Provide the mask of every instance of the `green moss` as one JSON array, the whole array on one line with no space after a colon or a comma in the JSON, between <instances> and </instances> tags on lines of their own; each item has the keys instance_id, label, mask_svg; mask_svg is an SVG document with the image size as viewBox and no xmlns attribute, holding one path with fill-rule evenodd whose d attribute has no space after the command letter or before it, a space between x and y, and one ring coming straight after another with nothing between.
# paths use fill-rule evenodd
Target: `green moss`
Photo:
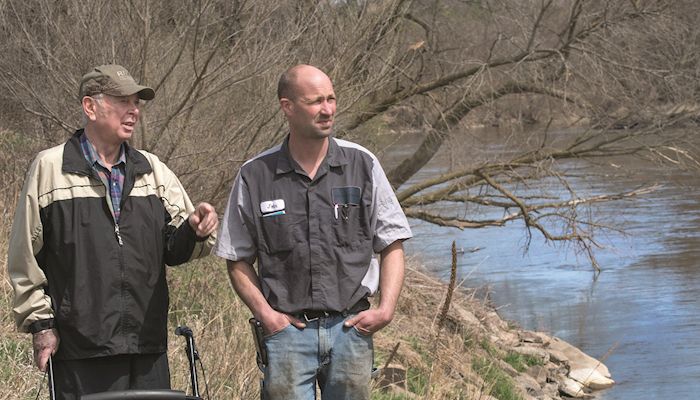
<instances>
[{"instance_id":1,"label":"green moss","mask_svg":"<svg viewBox=\"0 0 700 400\"><path fill-rule=\"evenodd\" d=\"M19 339L7 338L0 343L0 382L10 382L17 379L19 375L25 373L24 366L33 364L31 344L31 340L28 336L24 338ZM32 388L32 393L23 395L25 400L36 397L36 391L40 384L45 385L45 382L41 382L37 381L37 388Z\"/></svg>"},{"instance_id":2,"label":"green moss","mask_svg":"<svg viewBox=\"0 0 700 400\"><path fill-rule=\"evenodd\" d=\"M4 378L10 376L5 374L14 367L32 361L31 339L27 336L26 340L16 340L12 338L6 338L0 345L0 377Z\"/></svg>"},{"instance_id":3,"label":"green moss","mask_svg":"<svg viewBox=\"0 0 700 400\"><path fill-rule=\"evenodd\" d=\"M431 363L432 357L428 350L424 348L425 342L421 339L416 337L410 336L408 340L412 349L418 353L425 362Z\"/></svg>"},{"instance_id":4,"label":"green moss","mask_svg":"<svg viewBox=\"0 0 700 400\"><path fill-rule=\"evenodd\" d=\"M427 391L428 387L428 373L419 369L415 368L408 368L407 373L407 387L410 392L420 395L424 395Z\"/></svg>"},{"instance_id":5,"label":"green moss","mask_svg":"<svg viewBox=\"0 0 700 400\"><path fill-rule=\"evenodd\" d=\"M480 347L484 350L491 356L495 357L500 358L499 350L493 346L493 344L486 339L484 337L480 343Z\"/></svg>"},{"instance_id":6,"label":"green moss","mask_svg":"<svg viewBox=\"0 0 700 400\"><path fill-rule=\"evenodd\" d=\"M519 372L523 372L531 366L544 364L542 360L535 356L519 354L519 353L510 351L503 359L503 360L512 366L516 370Z\"/></svg>"},{"instance_id":7,"label":"green moss","mask_svg":"<svg viewBox=\"0 0 700 400\"><path fill-rule=\"evenodd\" d=\"M469 333L465 333L462 337L462 343L465 349L472 349L476 347L477 342L474 337L470 334Z\"/></svg>"},{"instance_id":8,"label":"green moss","mask_svg":"<svg viewBox=\"0 0 700 400\"><path fill-rule=\"evenodd\" d=\"M420 395L426 395L428 388L428 372L417 368L408 368L407 371L406 383L407 391L413 394ZM380 390L372 392L371 399L374 400L400 400L413 398L403 394L390 393Z\"/></svg>"},{"instance_id":9,"label":"green moss","mask_svg":"<svg viewBox=\"0 0 700 400\"><path fill-rule=\"evenodd\" d=\"M489 393L500 400L523 400L513 381L506 373L494 365L488 360L484 358L475 358L472 364L473 368L482 378L489 389Z\"/></svg>"},{"instance_id":10,"label":"green moss","mask_svg":"<svg viewBox=\"0 0 700 400\"><path fill-rule=\"evenodd\" d=\"M385 392L378 391L380 392L373 392L371 395L371 400L408 400L411 398L407 396L402 394L398 394Z\"/></svg>"}]
</instances>

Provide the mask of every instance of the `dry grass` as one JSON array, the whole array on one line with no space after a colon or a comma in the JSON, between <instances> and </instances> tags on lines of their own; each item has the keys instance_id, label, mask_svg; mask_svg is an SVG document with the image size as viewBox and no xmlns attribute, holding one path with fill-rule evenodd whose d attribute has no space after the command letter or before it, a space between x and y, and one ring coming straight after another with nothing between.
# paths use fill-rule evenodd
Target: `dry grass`
<instances>
[{"instance_id":1,"label":"dry grass","mask_svg":"<svg viewBox=\"0 0 700 400\"><path fill-rule=\"evenodd\" d=\"M27 335L17 333L14 324L11 312L12 290L7 278L7 250L11 225L15 207L28 161L28 154L36 145L20 135L8 131L0 130L0 196L0 279L0 334L0 383L0 400L13 400L34 398L36 388L41 379L41 375L32 367L31 343Z\"/></svg>"},{"instance_id":2,"label":"dry grass","mask_svg":"<svg viewBox=\"0 0 700 400\"><path fill-rule=\"evenodd\" d=\"M173 387L190 391L189 372L182 339L172 334L176 326L184 323L194 330L211 399L259 399L259 373L254 363L253 345L247 324L248 312L229 287L223 262L211 257L182 268L171 270L172 305L170 315L170 355ZM443 285L416 271L409 271L399 311L394 322L376 337L376 364L383 367L396 344L400 344L392 361L408 368L406 390L389 396L379 387L374 388L373 399L409 399L414 394L426 399L480 399L489 386L471 370L472 355L482 353L477 336L464 329L445 330L438 337L434 318L442 301L435 295L445 289ZM32 367L30 338L15 332L9 313L5 312L2 319L0 353L0 376L5 384L0 390L0 399L34 399L43 376ZM4 283L0 305L9 311L10 294L9 285ZM205 394L205 383L200 366L200 391Z\"/></svg>"},{"instance_id":3,"label":"dry grass","mask_svg":"<svg viewBox=\"0 0 700 400\"><path fill-rule=\"evenodd\" d=\"M493 389L491 383L484 379L471 367L475 358L493 358L483 347L483 341L487 340L481 328L469 324L455 313L455 309L465 310L478 317L488 309L473 297L471 291L463 290L453 292L449 311L446 319L442 319L442 311L448 288L446 284L421 272L420 267L413 265L408 271L404 288L395 320L375 338L380 362L389 353L396 342L401 344L393 360L408 369L406 386L409 392L408 396L399 398L415 398L412 393L423 399L486 399L488 394Z\"/></svg>"},{"instance_id":4,"label":"dry grass","mask_svg":"<svg viewBox=\"0 0 700 400\"><path fill-rule=\"evenodd\" d=\"M223 261L210 257L187 266L170 270L171 301L170 322L170 357L173 387L190 392L189 371L182 338L174 335L174 328L184 324L193 329L204 370L198 365L201 393L208 387L210 399L258 399L260 374L255 365L252 339L247 323L249 312L229 287ZM383 367L396 343L400 343L392 362L408 367L406 391L395 391L390 395L378 386L373 389L373 399L479 399L489 389L487 383L472 371L472 355L483 353L477 335L463 328L443 330L438 337L435 318L442 301L435 295L444 291L445 286L412 269L408 274L405 289L395 321L376 337L376 364ZM42 375L32 367L30 336L16 333L9 312L3 313L0 335L4 338L0 344L0 377L5 384L0 389L0 399L34 399L38 388L42 383ZM6 268L3 268L3 288L0 300L0 308L10 311L11 290L6 282ZM3 243L3 260L7 243ZM48 398L44 389L41 399Z\"/></svg>"},{"instance_id":5,"label":"dry grass","mask_svg":"<svg viewBox=\"0 0 700 400\"><path fill-rule=\"evenodd\" d=\"M200 392L212 399L258 399L260 374L255 364L252 339L247 322L250 313L230 288L224 262L216 257L208 257L185 266L168 270L171 293L170 327L170 356L173 387L190 392L189 371L182 338L174 335L175 327L185 324L193 329L204 368L199 367ZM473 357L489 358L489 353L482 348L480 332L471 332L469 326L449 317L444 329L438 329L437 317L443 304L447 286L420 272L414 267L410 268L394 322L375 337L376 366L384 366L388 359L407 368L407 381L398 384L406 389L389 391L374 384L373 399L378 400L419 398L428 399L484 399L491 385L472 370ZM41 144L23 142L22 137L5 132L0 137L0 175L5 183L0 190L0 278L0 338L0 400L36 399L38 387L45 386L44 377L32 365L30 336L16 333L10 310L12 291L7 278L7 245L14 209L29 158ZM480 305L462 291L454 293L451 306L471 310ZM45 388L39 398L48 399ZM396 354L390 356L397 344Z\"/></svg>"}]
</instances>

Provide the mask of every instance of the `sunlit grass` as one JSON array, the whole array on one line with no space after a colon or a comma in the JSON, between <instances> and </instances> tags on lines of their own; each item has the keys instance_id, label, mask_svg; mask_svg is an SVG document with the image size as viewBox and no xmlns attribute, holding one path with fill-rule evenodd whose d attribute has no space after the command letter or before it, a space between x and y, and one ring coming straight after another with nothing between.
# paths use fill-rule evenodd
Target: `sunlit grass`
<instances>
[{"instance_id":1,"label":"sunlit grass","mask_svg":"<svg viewBox=\"0 0 700 400\"><path fill-rule=\"evenodd\" d=\"M168 326L169 336L169 356L173 388L191 393L189 369L182 338L173 333L178 325L187 325L193 330L206 375L199 369L200 392L212 399L258 400L261 374L256 365L251 334L248 325L249 311L231 289L223 260L211 256L176 268L168 268L168 279L171 297ZM391 393L373 385L372 400L399 400L421 398L440 400L467 400L483 398L488 390L475 384L479 378L472 369L472 360L475 356L494 357L492 346L480 336L462 331L443 331L437 337L433 319L439 309L446 286L436 280L417 271L418 267L409 262L410 267L394 321L375 336L376 366L383 368L396 344L401 343L391 362L407 368L404 392ZM29 160L36 154L26 148L17 154L17 143L23 140L15 135L0 136L0 153L0 174L7 184L0 190L0 278L0 333L0 400L30 400L36 398L38 389L42 388L40 400L48 399L45 377L33 366L31 336L16 332L11 313L12 290L8 282L7 269L7 246L15 205ZM501 378L494 378L493 393L505 391ZM471 308L465 296L456 296L452 301ZM494 373L482 368L479 372L491 377Z\"/></svg>"},{"instance_id":2,"label":"sunlit grass","mask_svg":"<svg viewBox=\"0 0 700 400\"><path fill-rule=\"evenodd\" d=\"M526 355L511 351L507 353L503 360L512 366L515 370L519 372L523 372L532 366L539 365L544 365L543 361L539 358L535 356L530 355Z\"/></svg>"},{"instance_id":3,"label":"sunlit grass","mask_svg":"<svg viewBox=\"0 0 700 400\"><path fill-rule=\"evenodd\" d=\"M522 400L522 396L516 388L512 378L506 373L494 365L490 360L483 358L475 358L473 361L474 370L483 378L490 390L491 395L501 400Z\"/></svg>"}]
</instances>

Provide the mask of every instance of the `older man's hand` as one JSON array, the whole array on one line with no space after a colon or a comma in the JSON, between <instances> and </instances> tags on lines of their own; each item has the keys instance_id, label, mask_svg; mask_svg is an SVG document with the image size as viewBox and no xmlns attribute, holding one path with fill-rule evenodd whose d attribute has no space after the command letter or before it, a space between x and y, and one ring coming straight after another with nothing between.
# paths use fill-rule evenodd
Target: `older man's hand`
<instances>
[{"instance_id":1,"label":"older man's hand","mask_svg":"<svg viewBox=\"0 0 700 400\"><path fill-rule=\"evenodd\" d=\"M33 334L33 352L35 364L41 372L45 372L46 370L48 360L51 355L55 354L58 348L60 341L57 330L55 329L46 329Z\"/></svg>"},{"instance_id":2,"label":"older man's hand","mask_svg":"<svg viewBox=\"0 0 700 400\"><path fill-rule=\"evenodd\" d=\"M218 216L214 208L211 204L204 202L197 204L194 212L189 216L188 221L191 226L199 238L205 238L214 232L215 232L218 226Z\"/></svg>"}]
</instances>

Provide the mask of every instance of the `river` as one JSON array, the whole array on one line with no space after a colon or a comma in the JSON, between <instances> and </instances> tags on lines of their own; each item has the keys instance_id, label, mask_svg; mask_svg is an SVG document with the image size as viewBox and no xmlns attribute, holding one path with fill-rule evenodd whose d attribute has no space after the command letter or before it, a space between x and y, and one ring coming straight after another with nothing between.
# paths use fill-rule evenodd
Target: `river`
<instances>
[{"instance_id":1,"label":"river","mask_svg":"<svg viewBox=\"0 0 700 400\"><path fill-rule=\"evenodd\" d=\"M650 162L622 160L608 160L597 166L579 163L566 166L581 169L581 177L571 180L574 189L581 193L599 193L634 189L644 184L657 183L661 185L657 191L639 198L595 205L594 215L615 226L624 229L625 233L607 232L597 238L604 247L595 252L603 271L595 281L589 260L569 247L557 247L545 242L540 233L534 232L528 251L524 252L525 236L522 222L516 222L503 227L459 231L411 219L415 239L406 242L407 255L418 259L437 275L445 278L449 275L450 246L453 239L465 251L458 259L459 281L464 280L463 287L486 287L502 318L515 321L527 329L544 331L566 340L592 356L604 360L617 384L613 388L597 393L596 399L693 399L700 393L700 216L700 178L692 172L673 171ZM415 180L443 172L456 153L452 149L449 155L439 156L419 173ZM491 144L481 142L490 152L504 151L503 143Z\"/></svg>"}]
</instances>

